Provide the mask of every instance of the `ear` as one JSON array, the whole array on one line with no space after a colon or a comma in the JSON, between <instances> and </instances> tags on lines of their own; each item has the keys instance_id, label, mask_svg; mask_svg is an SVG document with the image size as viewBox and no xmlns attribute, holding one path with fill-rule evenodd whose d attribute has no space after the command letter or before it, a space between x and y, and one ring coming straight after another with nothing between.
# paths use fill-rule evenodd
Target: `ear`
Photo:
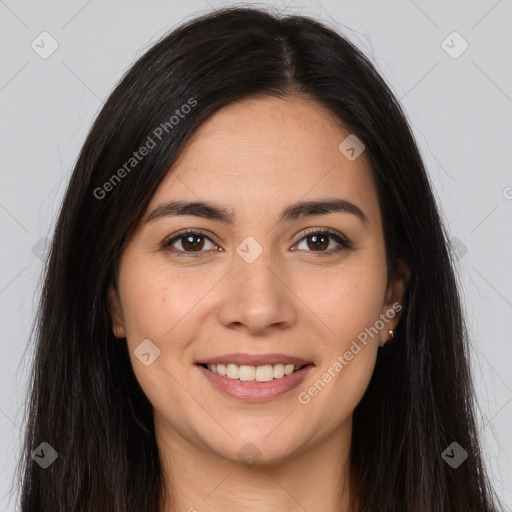
<instances>
[{"instance_id":1,"label":"ear","mask_svg":"<svg viewBox=\"0 0 512 512\"><path fill-rule=\"evenodd\" d=\"M112 283L108 288L107 304L108 310L112 320L112 328L115 338L125 338L126 335L119 297L116 289Z\"/></svg>"},{"instance_id":2,"label":"ear","mask_svg":"<svg viewBox=\"0 0 512 512\"><path fill-rule=\"evenodd\" d=\"M379 334L379 345L382 346L391 341L392 337L387 331L394 330L400 319L404 307L403 300L406 289L410 279L410 269L400 260L398 272L395 277L388 283L388 287L386 291L385 303L381 312L381 317L385 323Z\"/></svg>"}]
</instances>

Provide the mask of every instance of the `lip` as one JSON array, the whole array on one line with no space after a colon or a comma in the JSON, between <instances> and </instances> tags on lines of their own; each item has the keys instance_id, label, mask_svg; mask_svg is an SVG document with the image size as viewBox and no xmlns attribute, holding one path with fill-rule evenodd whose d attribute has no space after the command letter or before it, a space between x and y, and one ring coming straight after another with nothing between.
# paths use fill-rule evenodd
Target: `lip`
<instances>
[{"instance_id":1,"label":"lip","mask_svg":"<svg viewBox=\"0 0 512 512\"><path fill-rule=\"evenodd\" d=\"M257 366L281 364L293 364L296 366L300 366L313 363L310 361L296 357L283 354L274 353L257 355L244 353L232 353L214 357L208 358L195 362L199 365L204 364L235 364L239 366L243 365L252 366Z\"/></svg>"},{"instance_id":2,"label":"lip","mask_svg":"<svg viewBox=\"0 0 512 512\"><path fill-rule=\"evenodd\" d=\"M198 363L197 367L214 387L226 394L234 398L248 402L261 402L274 399L290 391L299 386L314 367L312 363L307 364L304 368L284 377L265 382L249 381L242 381L222 376L209 370ZM218 360L226 361L226 359L215 358L210 361ZM292 358L287 360L291 364L292 360L297 360L297 358ZM214 362L201 364L217 364ZM298 360L300 365L302 360Z\"/></svg>"}]
</instances>

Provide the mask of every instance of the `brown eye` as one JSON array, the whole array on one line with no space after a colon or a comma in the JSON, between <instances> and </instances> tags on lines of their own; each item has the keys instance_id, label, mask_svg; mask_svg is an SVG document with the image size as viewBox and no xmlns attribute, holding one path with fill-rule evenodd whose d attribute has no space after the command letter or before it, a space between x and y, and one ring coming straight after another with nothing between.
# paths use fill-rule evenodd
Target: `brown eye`
<instances>
[{"instance_id":1,"label":"brown eye","mask_svg":"<svg viewBox=\"0 0 512 512\"><path fill-rule=\"evenodd\" d=\"M208 252L203 250L206 243L210 243L213 247L206 249L212 249L216 247L209 237L200 232L192 231L185 231L177 234L163 244L163 248L169 250L179 256L186 254Z\"/></svg>"},{"instance_id":2,"label":"brown eye","mask_svg":"<svg viewBox=\"0 0 512 512\"><path fill-rule=\"evenodd\" d=\"M325 249L329 246L329 242L330 236L322 234L316 234L314 235L309 235L306 239L308 240L308 247L314 250L317 249L321 250Z\"/></svg>"},{"instance_id":3,"label":"brown eye","mask_svg":"<svg viewBox=\"0 0 512 512\"><path fill-rule=\"evenodd\" d=\"M300 243L306 243L306 252L314 252L321 256L336 253L344 249L352 249L353 247L352 243L347 239L335 232L328 231L322 230L324 231L310 231L301 239L297 245L297 248L300 249ZM331 246L331 241L335 241L336 245L330 249L326 250Z\"/></svg>"},{"instance_id":4,"label":"brown eye","mask_svg":"<svg viewBox=\"0 0 512 512\"><path fill-rule=\"evenodd\" d=\"M187 250L196 251L200 251L204 246L204 237L197 235L189 234L181 237L181 244L183 249Z\"/></svg>"}]
</instances>

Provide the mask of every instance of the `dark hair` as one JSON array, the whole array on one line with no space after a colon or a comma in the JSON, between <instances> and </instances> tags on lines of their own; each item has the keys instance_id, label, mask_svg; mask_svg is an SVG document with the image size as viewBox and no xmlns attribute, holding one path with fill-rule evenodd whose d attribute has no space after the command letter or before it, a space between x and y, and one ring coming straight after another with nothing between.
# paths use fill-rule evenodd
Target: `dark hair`
<instances>
[{"instance_id":1,"label":"dark hair","mask_svg":"<svg viewBox=\"0 0 512 512\"><path fill-rule=\"evenodd\" d=\"M351 463L353 508L361 512L490 512L497 500L485 474L475 423L475 404L469 369L467 335L448 242L422 160L401 107L370 61L348 40L320 22L301 16L281 17L260 9L232 7L214 11L185 23L157 42L132 66L109 97L93 125L78 158L60 212L49 255L37 319L37 332L23 451L21 499L21 512L159 512L164 490L159 454L154 434L152 408L133 373L126 343L114 340L106 295L110 283L116 284L117 265L125 243L134 231L155 191L193 132L211 115L228 104L246 98L299 96L319 102L364 143L378 192L384 227L388 279L399 274L404 264L411 273L404 297L404 309L391 346L380 350L368 390L354 412ZM467 460L455 470L444 461L441 454L454 440L469 453ZM32 458L32 453L44 441L58 452L58 460L44 471ZM143 159L129 160L150 138L155 145Z\"/></svg>"}]
</instances>

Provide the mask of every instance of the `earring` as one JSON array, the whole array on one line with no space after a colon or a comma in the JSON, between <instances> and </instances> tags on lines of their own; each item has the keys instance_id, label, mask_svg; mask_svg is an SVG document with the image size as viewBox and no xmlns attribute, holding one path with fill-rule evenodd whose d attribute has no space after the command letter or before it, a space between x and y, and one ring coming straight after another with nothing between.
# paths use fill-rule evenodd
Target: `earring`
<instances>
[{"instance_id":1,"label":"earring","mask_svg":"<svg viewBox=\"0 0 512 512\"><path fill-rule=\"evenodd\" d=\"M392 341L392 340L394 336L394 330L390 329L389 328L388 332L391 336L388 342ZM385 343L386 342L379 342L379 345L377 345L381 348L384 347Z\"/></svg>"}]
</instances>

